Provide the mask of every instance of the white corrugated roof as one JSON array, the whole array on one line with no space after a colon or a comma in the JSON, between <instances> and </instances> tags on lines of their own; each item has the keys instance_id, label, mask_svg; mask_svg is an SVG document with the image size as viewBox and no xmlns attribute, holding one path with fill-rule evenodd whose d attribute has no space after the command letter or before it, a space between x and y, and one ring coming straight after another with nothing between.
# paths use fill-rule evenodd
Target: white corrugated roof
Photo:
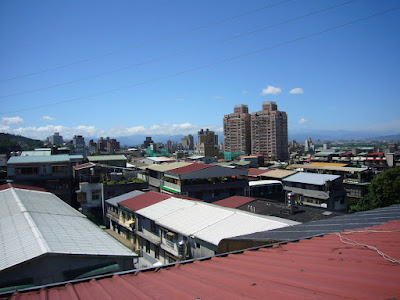
<instances>
[{"instance_id":1,"label":"white corrugated roof","mask_svg":"<svg viewBox=\"0 0 400 300\"><path fill-rule=\"evenodd\" d=\"M84 254L97 255L136 256L133 252L113 238L74 209L53 194L46 192L10 188L0 191L0 241L0 271L46 253Z\"/></svg>"},{"instance_id":2,"label":"white corrugated roof","mask_svg":"<svg viewBox=\"0 0 400 300\"><path fill-rule=\"evenodd\" d=\"M194 201L185 200L172 197L168 199L146 207L137 211L137 213L143 216L152 220L157 221L161 218L165 217L170 214L175 212L192 206L196 204Z\"/></svg>"},{"instance_id":3,"label":"white corrugated roof","mask_svg":"<svg viewBox=\"0 0 400 300\"><path fill-rule=\"evenodd\" d=\"M294 182L301 183L319 185L323 185L328 181L332 181L337 179L341 177L338 175L323 174L311 173L303 172L299 172L284 179L282 180L284 181Z\"/></svg>"},{"instance_id":4,"label":"white corrugated roof","mask_svg":"<svg viewBox=\"0 0 400 300\"><path fill-rule=\"evenodd\" d=\"M277 218L273 218L262 216L252 215L238 211L228 217L208 226L198 232L192 233L195 237L208 242L217 246L222 239L237 236L280 228L298 224L298 222Z\"/></svg>"},{"instance_id":5,"label":"white corrugated roof","mask_svg":"<svg viewBox=\"0 0 400 300\"><path fill-rule=\"evenodd\" d=\"M186 236L194 236L199 239L203 240L212 244L217 245L221 239L240 235L247 234L294 225L300 223L280 218L264 216L260 216L237 210L218 206L202 202L196 202L172 197L165 200L137 211L138 214L155 221L159 225L168 229Z\"/></svg>"}]
</instances>

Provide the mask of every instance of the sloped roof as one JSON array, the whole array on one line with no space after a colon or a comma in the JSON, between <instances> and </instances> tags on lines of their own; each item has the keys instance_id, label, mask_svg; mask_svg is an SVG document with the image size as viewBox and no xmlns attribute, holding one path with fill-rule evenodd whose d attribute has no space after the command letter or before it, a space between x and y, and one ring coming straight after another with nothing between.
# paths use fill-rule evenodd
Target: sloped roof
<instances>
[{"instance_id":1,"label":"sloped roof","mask_svg":"<svg viewBox=\"0 0 400 300\"><path fill-rule=\"evenodd\" d=\"M273 178L281 179L291 175L295 173L296 173L296 171L292 171L279 169L274 169L276 170L266 171L266 173L263 173L262 176Z\"/></svg>"},{"instance_id":2,"label":"sloped roof","mask_svg":"<svg viewBox=\"0 0 400 300\"><path fill-rule=\"evenodd\" d=\"M89 279L19 292L12 294L21 300L28 299L32 300L55 297L68 298L72 294L79 298L86 298L89 294L98 299L106 297L117 299L133 298L138 299L270 299L331 299L335 298L368 299L398 299L400 294L399 280L400 276L399 258L400 236L400 222L396 221L362 229L292 242L221 255L215 257L183 262L165 266ZM380 254L368 247L363 245L372 246L379 250ZM391 263L390 257L398 260ZM390 256L383 258L383 254Z\"/></svg>"},{"instance_id":3,"label":"sloped roof","mask_svg":"<svg viewBox=\"0 0 400 300\"><path fill-rule=\"evenodd\" d=\"M94 163L88 162L90 163L80 164L82 165L77 165L73 167L75 170L79 170L89 168L96 166L96 164Z\"/></svg>"},{"instance_id":4,"label":"sloped roof","mask_svg":"<svg viewBox=\"0 0 400 300\"><path fill-rule=\"evenodd\" d=\"M174 169L168 172L177 175L181 175L192 172L208 168L209 168L215 165L207 164L197 163L193 163L186 166Z\"/></svg>"},{"instance_id":5,"label":"sloped roof","mask_svg":"<svg viewBox=\"0 0 400 300\"><path fill-rule=\"evenodd\" d=\"M144 194L144 192L138 190L134 190L134 191L129 192L106 200L107 203L113 205L113 206L117 206L118 203L134 197Z\"/></svg>"},{"instance_id":6,"label":"sloped roof","mask_svg":"<svg viewBox=\"0 0 400 300\"><path fill-rule=\"evenodd\" d=\"M146 207L167 199L171 197L172 196L168 194L151 191L144 193L130 198L123 201L119 202L119 204L125 206L125 207L134 211L137 211Z\"/></svg>"},{"instance_id":7,"label":"sloped roof","mask_svg":"<svg viewBox=\"0 0 400 300\"><path fill-rule=\"evenodd\" d=\"M13 188L0 191L0 203L2 208L0 212L0 271L47 253L72 254L137 256L134 253L111 237L81 214L53 194L46 192Z\"/></svg>"},{"instance_id":8,"label":"sloped roof","mask_svg":"<svg viewBox=\"0 0 400 300\"><path fill-rule=\"evenodd\" d=\"M97 161L103 161L120 160L127 160L127 158L123 155L98 155L94 156L89 156L87 157L90 162L92 161L96 162Z\"/></svg>"},{"instance_id":9,"label":"sloped roof","mask_svg":"<svg viewBox=\"0 0 400 300\"><path fill-rule=\"evenodd\" d=\"M163 172L169 171L174 169L184 167L191 164L192 163L184 162L172 162L174 163L162 164L155 164L148 167L147 168L147 169L156 171Z\"/></svg>"},{"instance_id":10,"label":"sloped roof","mask_svg":"<svg viewBox=\"0 0 400 300\"><path fill-rule=\"evenodd\" d=\"M331 166L338 167L343 167L347 166L347 164L333 163L318 162L314 162L309 165L314 166L329 166L327 167Z\"/></svg>"},{"instance_id":11,"label":"sloped roof","mask_svg":"<svg viewBox=\"0 0 400 300\"><path fill-rule=\"evenodd\" d=\"M258 176L265 173L269 171L269 170L254 168L249 168L248 171L248 176Z\"/></svg>"},{"instance_id":12,"label":"sloped roof","mask_svg":"<svg viewBox=\"0 0 400 300\"><path fill-rule=\"evenodd\" d=\"M61 154L59 155L53 155L33 156L13 156L9 158L8 163L9 164L15 164L34 163L47 163L64 162L68 162L71 160L71 156L67 154Z\"/></svg>"},{"instance_id":13,"label":"sloped roof","mask_svg":"<svg viewBox=\"0 0 400 300\"><path fill-rule=\"evenodd\" d=\"M290 176L283 179L284 182L288 181L289 182L293 182L309 184L318 185L323 185L328 181L333 181L341 177L340 175L321 174L315 173L299 172L295 174Z\"/></svg>"},{"instance_id":14,"label":"sloped roof","mask_svg":"<svg viewBox=\"0 0 400 300\"><path fill-rule=\"evenodd\" d=\"M31 186L22 185L13 183L6 183L8 184L0 185L0 191L5 190L11 188L25 189L29 190L33 190L46 192L47 191L43 188Z\"/></svg>"},{"instance_id":15,"label":"sloped roof","mask_svg":"<svg viewBox=\"0 0 400 300\"><path fill-rule=\"evenodd\" d=\"M209 243L217 245L221 239L244 234L284 227L299 223L294 221L273 217L256 215L242 211L218 206L206 203L184 200L171 197L171 198L137 211L138 214L155 221L158 224L163 227L186 236L193 236Z\"/></svg>"},{"instance_id":16,"label":"sloped roof","mask_svg":"<svg viewBox=\"0 0 400 300\"><path fill-rule=\"evenodd\" d=\"M233 196L211 203L214 205L222 206L223 207L236 208L240 206L248 203L255 200L254 198L245 197L241 196Z\"/></svg>"}]
</instances>

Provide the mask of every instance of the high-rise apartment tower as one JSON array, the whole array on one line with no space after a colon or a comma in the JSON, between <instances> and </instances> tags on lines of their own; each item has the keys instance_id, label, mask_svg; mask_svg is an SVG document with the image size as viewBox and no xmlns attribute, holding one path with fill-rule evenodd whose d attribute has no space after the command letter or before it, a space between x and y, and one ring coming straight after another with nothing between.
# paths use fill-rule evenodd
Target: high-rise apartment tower
<instances>
[{"instance_id":1,"label":"high-rise apartment tower","mask_svg":"<svg viewBox=\"0 0 400 300\"><path fill-rule=\"evenodd\" d=\"M266 158L283 161L288 160L288 140L287 117L286 112L280 111L277 110L277 104L271 101L267 101L262 103L262 110L251 114L251 154L263 154Z\"/></svg>"},{"instance_id":2,"label":"high-rise apartment tower","mask_svg":"<svg viewBox=\"0 0 400 300\"><path fill-rule=\"evenodd\" d=\"M225 115L223 120L224 140L224 152L242 152L246 154L250 154L251 150L250 138L251 138L250 114L249 114L247 105L235 105L233 113Z\"/></svg>"}]
</instances>

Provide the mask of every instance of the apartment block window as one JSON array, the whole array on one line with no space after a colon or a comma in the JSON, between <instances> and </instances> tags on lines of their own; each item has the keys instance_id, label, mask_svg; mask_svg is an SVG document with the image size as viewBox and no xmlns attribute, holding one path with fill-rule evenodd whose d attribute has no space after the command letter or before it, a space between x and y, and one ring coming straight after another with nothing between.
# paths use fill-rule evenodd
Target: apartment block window
<instances>
[{"instance_id":1,"label":"apartment block window","mask_svg":"<svg viewBox=\"0 0 400 300\"><path fill-rule=\"evenodd\" d=\"M160 248L157 246L155 248L155 258L158 259L159 259Z\"/></svg>"},{"instance_id":2,"label":"apartment block window","mask_svg":"<svg viewBox=\"0 0 400 300\"><path fill-rule=\"evenodd\" d=\"M154 221L152 220L150 220L150 228L151 232L155 233L156 231L156 225Z\"/></svg>"},{"instance_id":3,"label":"apartment block window","mask_svg":"<svg viewBox=\"0 0 400 300\"><path fill-rule=\"evenodd\" d=\"M100 198L101 192L99 191L93 191L92 194L92 200L100 200Z\"/></svg>"},{"instance_id":4,"label":"apartment block window","mask_svg":"<svg viewBox=\"0 0 400 300\"><path fill-rule=\"evenodd\" d=\"M146 248L146 253L150 253L150 242L146 240L146 246L145 244Z\"/></svg>"}]
</instances>

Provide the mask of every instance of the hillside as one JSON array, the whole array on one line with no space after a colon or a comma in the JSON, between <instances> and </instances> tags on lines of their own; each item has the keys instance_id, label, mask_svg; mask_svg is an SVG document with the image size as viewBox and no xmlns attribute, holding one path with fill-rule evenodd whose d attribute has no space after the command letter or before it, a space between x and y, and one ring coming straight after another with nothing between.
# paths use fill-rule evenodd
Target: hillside
<instances>
[{"instance_id":1,"label":"hillside","mask_svg":"<svg viewBox=\"0 0 400 300\"><path fill-rule=\"evenodd\" d=\"M18 151L35 147L39 147L43 146L43 142L39 140L32 139L25 137L22 136L5 133L0 133L0 153L3 154L7 154L12 151Z\"/></svg>"}]
</instances>

